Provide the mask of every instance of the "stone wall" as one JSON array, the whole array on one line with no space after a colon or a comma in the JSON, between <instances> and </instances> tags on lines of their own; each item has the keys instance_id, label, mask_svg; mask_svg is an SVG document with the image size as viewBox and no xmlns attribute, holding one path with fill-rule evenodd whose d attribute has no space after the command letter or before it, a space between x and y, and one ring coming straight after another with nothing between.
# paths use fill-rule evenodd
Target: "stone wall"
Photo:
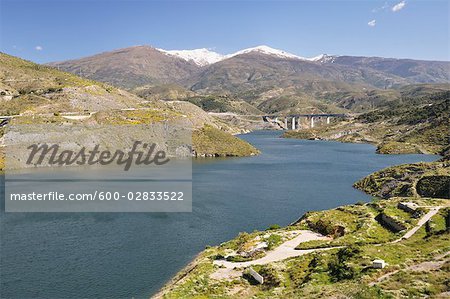
<instances>
[{"instance_id":1,"label":"stone wall","mask_svg":"<svg viewBox=\"0 0 450 299\"><path fill-rule=\"evenodd\" d=\"M406 229L406 226L399 222L395 219L383 213L380 213L375 219L382 225L390 230L394 232L398 232L402 231Z\"/></svg>"}]
</instances>

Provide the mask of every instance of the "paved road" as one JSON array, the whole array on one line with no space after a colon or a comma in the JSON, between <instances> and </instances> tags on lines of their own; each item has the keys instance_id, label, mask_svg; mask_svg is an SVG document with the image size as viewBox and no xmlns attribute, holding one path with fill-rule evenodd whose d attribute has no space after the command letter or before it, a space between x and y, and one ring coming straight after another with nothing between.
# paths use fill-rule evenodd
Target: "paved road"
<instances>
[{"instance_id":1,"label":"paved road","mask_svg":"<svg viewBox=\"0 0 450 299\"><path fill-rule=\"evenodd\" d=\"M314 240L331 240L332 238L324 236L320 234L310 231L306 230L302 230L299 235L292 239L285 242L273 250L268 252L265 256L259 259L245 262L232 262L220 260L214 262L215 265L223 266L227 268L232 269L236 267L246 267L257 264L261 265L282 260L289 258L299 256L319 250L317 249L301 250L297 250L294 248L300 244L298 243ZM325 248L321 250L331 249L333 248Z\"/></svg>"},{"instance_id":2,"label":"paved road","mask_svg":"<svg viewBox=\"0 0 450 299\"><path fill-rule=\"evenodd\" d=\"M304 255L316 251L327 250L337 248L341 248L343 247L332 247L302 250L296 250L295 248L299 243L314 240L332 240L330 238L308 230L302 230L299 236L287 241L272 251L270 251L263 257L256 260L244 262L233 262L220 260L212 262L216 265L222 266L227 269L240 268L244 268L253 265L261 265L279 261L289 258ZM396 243L409 238L414 234L443 207L441 205L436 207L431 207L430 211L419 220L416 226L408 231L400 238L388 243ZM380 244L375 244L379 246L386 243L382 243Z\"/></svg>"},{"instance_id":3,"label":"paved road","mask_svg":"<svg viewBox=\"0 0 450 299\"><path fill-rule=\"evenodd\" d=\"M413 235L429 220L436 214L437 214L442 207L441 206L437 206L437 207L430 208L432 209L420 219L415 227L408 231L400 238L391 242L392 243L396 243L401 241L402 240L410 238Z\"/></svg>"}]
</instances>

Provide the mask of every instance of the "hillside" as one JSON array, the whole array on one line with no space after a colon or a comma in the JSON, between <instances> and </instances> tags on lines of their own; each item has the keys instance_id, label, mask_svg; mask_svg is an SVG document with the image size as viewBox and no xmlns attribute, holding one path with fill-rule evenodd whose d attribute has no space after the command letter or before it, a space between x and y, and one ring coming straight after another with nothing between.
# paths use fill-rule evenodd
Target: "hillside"
<instances>
[{"instance_id":1,"label":"hillside","mask_svg":"<svg viewBox=\"0 0 450 299\"><path fill-rule=\"evenodd\" d=\"M450 268L450 204L448 200L440 198L439 184L419 183L429 179L437 168L439 173L449 183L448 164L424 163L391 167L371 175L359 182L378 180L370 189L373 194L391 187L393 180L410 177L411 172L416 176L408 184L422 190L413 194L391 192L383 193L387 199L375 199L369 203L359 203L323 211L310 211L288 227L273 225L266 230L240 234L234 239L216 246L208 247L192 262L176 275L154 298L338 298L420 298L424 297L445 298L450 290L448 284L448 272ZM387 263L383 269L373 267L373 261L380 259ZM260 285L250 274L253 269L264 279Z\"/></svg>"},{"instance_id":2,"label":"hillside","mask_svg":"<svg viewBox=\"0 0 450 299\"><path fill-rule=\"evenodd\" d=\"M34 124L41 123L56 123L75 124L79 123L96 124L132 124L179 121L187 122L193 129L195 134L203 132L204 128L210 128L208 132L214 131L214 135L222 138L212 138L206 145L199 139L195 139L201 149L202 155L210 156L225 155L247 155L259 153L256 149L247 143L230 134L239 133L240 129L210 115L197 106L185 101L174 101L146 100L131 93L112 86L76 76L70 73L63 72L51 67L35 64L0 52L0 115L12 117L10 123ZM223 148L217 153L217 147ZM0 135L3 135L3 127Z\"/></svg>"},{"instance_id":3,"label":"hillside","mask_svg":"<svg viewBox=\"0 0 450 299\"><path fill-rule=\"evenodd\" d=\"M61 62L50 63L50 65L62 70L95 80L109 83L124 88L133 88L150 84L176 83L177 81L190 76L200 68L196 64L172 55L168 55L157 49L149 46L135 46L103 53L92 56L79 59Z\"/></svg>"},{"instance_id":4,"label":"hillside","mask_svg":"<svg viewBox=\"0 0 450 299\"><path fill-rule=\"evenodd\" d=\"M61 72L51 67L40 65L17 58L6 54L0 53L0 88L2 92L0 111L0 115L9 115L43 113L54 113L65 112L105 110L130 108L136 106L143 100L138 97L127 92L106 84L79 77L69 73Z\"/></svg>"},{"instance_id":5,"label":"hillside","mask_svg":"<svg viewBox=\"0 0 450 299\"><path fill-rule=\"evenodd\" d=\"M354 184L354 187L374 196L385 198L404 196L402 197L412 196L417 197L422 196L442 198L450 199L450 163L447 161L440 161L442 162L409 164L390 167L376 172L362 179Z\"/></svg>"},{"instance_id":6,"label":"hillside","mask_svg":"<svg viewBox=\"0 0 450 299\"><path fill-rule=\"evenodd\" d=\"M437 61L424 61L409 59L397 59L377 57L368 57L336 56L331 59L327 59L328 63L343 65L359 68L369 68L396 76L404 78L411 82L420 83L444 83L449 81L449 63Z\"/></svg>"},{"instance_id":7,"label":"hillside","mask_svg":"<svg viewBox=\"0 0 450 299\"><path fill-rule=\"evenodd\" d=\"M384 107L362 114L353 119L316 127L312 129L308 128L286 132L283 136L289 138L314 139L336 140L344 142L365 142L377 145L377 152L383 154L418 153L441 153L449 146L448 131L450 107L449 109L450 86L446 86L447 91L437 91L441 89L429 89L421 85L419 93L417 85L415 88L409 87L403 91L406 95L386 103Z\"/></svg>"}]
</instances>

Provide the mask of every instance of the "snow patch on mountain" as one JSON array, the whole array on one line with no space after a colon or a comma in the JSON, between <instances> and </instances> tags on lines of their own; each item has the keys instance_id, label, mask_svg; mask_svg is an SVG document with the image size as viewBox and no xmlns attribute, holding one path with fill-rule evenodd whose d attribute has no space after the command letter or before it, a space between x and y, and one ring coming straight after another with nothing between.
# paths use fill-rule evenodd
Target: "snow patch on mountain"
<instances>
[{"instance_id":1,"label":"snow patch on mountain","mask_svg":"<svg viewBox=\"0 0 450 299\"><path fill-rule=\"evenodd\" d=\"M335 56L330 56L326 54L322 54L316 57L308 58L303 57L281 50L272 48L268 46L262 45L256 47L244 49L234 53L226 55L211 51L205 48L189 50L172 50L156 49L167 55L174 56L178 57L187 61L193 62L199 66L206 66L227 59L240 55L244 54L253 53L257 53L261 54L274 56L279 58L288 59L294 59L314 62L325 63L333 63Z\"/></svg>"},{"instance_id":2,"label":"snow patch on mountain","mask_svg":"<svg viewBox=\"0 0 450 299\"><path fill-rule=\"evenodd\" d=\"M309 58L307 59L310 61L324 63L333 63L336 57L338 57L339 56L335 56L324 54L322 54L315 57Z\"/></svg>"},{"instance_id":3,"label":"snow patch on mountain","mask_svg":"<svg viewBox=\"0 0 450 299\"><path fill-rule=\"evenodd\" d=\"M186 50L169 50L157 49L160 51L168 55L176 56L183 59L187 61L191 61L200 66L204 66L215 63L223 59L224 59L224 55L211 51L205 48L200 49Z\"/></svg>"},{"instance_id":4,"label":"snow patch on mountain","mask_svg":"<svg viewBox=\"0 0 450 299\"><path fill-rule=\"evenodd\" d=\"M306 58L302 57L286 52L282 50L275 49L264 45L260 46L259 46L242 50L232 54L224 56L226 57L224 58L229 58L240 55L250 53L258 53L275 56L277 57L284 58L297 59L306 60Z\"/></svg>"}]
</instances>

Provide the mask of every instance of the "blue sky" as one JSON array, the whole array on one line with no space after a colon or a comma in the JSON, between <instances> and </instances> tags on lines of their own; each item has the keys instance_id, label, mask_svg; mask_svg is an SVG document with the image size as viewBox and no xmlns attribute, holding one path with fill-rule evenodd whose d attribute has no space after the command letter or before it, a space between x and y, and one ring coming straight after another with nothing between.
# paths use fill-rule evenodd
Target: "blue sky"
<instances>
[{"instance_id":1,"label":"blue sky","mask_svg":"<svg viewBox=\"0 0 450 299\"><path fill-rule=\"evenodd\" d=\"M375 56L437 60L450 60L449 31L449 0L395 1L212 1L114 1L84 0L80 1L0 0L0 31L0 51L37 62L47 62L76 58L123 47L146 44L165 49L181 49L210 48L222 54L232 53L238 50L263 44L302 56L310 57L325 53L331 54Z\"/></svg>"}]
</instances>

